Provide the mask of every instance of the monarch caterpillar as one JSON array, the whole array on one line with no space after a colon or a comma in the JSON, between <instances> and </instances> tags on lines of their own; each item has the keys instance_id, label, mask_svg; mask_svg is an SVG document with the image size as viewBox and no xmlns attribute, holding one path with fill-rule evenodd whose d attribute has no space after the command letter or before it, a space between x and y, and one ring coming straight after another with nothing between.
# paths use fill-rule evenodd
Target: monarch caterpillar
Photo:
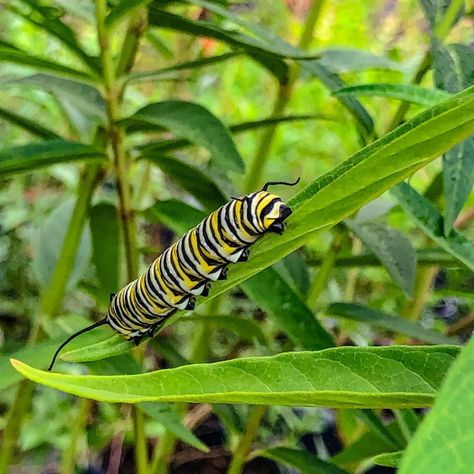
<instances>
[{"instance_id":1,"label":"monarch caterpillar","mask_svg":"<svg viewBox=\"0 0 474 474\"><path fill-rule=\"evenodd\" d=\"M222 280L227 277L227 264L246 261L249 256L248 247L266 233L271 232L282 234L284 230L284 220L293 212L278 196L267 192L268 187L274 185L283 185L294 186L299 182L299 178L294 182L267 182L261 190L239 198L234 198L212 213L175 243L165 250L147 269L142 275L111 296L109 308L105 318L73 334L60 345L54 355L48 370L52 369L59 353L63 347L76 337L99 326L107 324L117 333L138 344L145 335L152 337L158 327L173 313L178 310L190 310L194 308L196 296L207 296L211 281Z\"/></svg>"}]
</instances>

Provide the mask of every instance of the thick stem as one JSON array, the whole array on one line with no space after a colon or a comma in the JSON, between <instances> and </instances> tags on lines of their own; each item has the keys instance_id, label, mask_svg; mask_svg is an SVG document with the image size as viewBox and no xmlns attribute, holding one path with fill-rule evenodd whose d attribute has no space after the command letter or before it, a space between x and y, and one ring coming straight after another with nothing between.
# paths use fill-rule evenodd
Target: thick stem
<instances>
[{"instance_id":1,"label":"thick stem","mask_svg":"<svg viewBox=\"0 0 474 474\"><path fill-rule=\"evenodd\" d=\"M263 134L255 155L250 165L244 184L244 192L250 192L255 191L261 182L265 166L275 135L277 128L277 124L267 127ZM280 82L276 100L271 114L271 118L275 118L282 115L291 97L294 86L298 78L300 70L300 66L297 62L290 67L288 83L284 84ZM308 13L300 40L298 45L300 49L307 49L313 39L314 29L320 15L324 0L313 0L311 7Z\"/></svg>"},{"instance_id":2,"label":"thick stem","mask_svg":"<svg viewBox=\"0 0 474 474\"><path fill-rule=\"evenodd\" d=\"M267 406L259 406L252 407L252 410L246 424L245 430L233 455L231 463L228 470L228 474L240 474L251 450L253 441L259 429L264 416L268 408Z\"/></svg>"},{"instance_id":3,"label":"thick stem","mask_svg":"<svg viewBox=\"0 0 474 474\"><path fill-rule=\"evenodd\" d=\"M64 450L62 459L60 472L63 474L73 474L77 471L75 469L77 453L77 446L79 439L85 428L89 411L91 405L91 401L87 399L79 399L78 403L79 407L78 414L74 419L74 423L73 423L68 447Z\"/></svg>"}]
</instances>

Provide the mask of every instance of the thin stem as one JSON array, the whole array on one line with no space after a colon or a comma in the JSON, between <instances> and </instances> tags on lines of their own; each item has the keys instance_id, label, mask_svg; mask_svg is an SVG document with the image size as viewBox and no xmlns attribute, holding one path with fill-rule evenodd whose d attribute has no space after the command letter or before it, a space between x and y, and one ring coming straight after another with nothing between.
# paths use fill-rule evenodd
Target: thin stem
<instances>
[{"instance_id":1,"label":"thin stem","mask_svg":"<svg viewBox=\"0 0 474 474\"><path fill-rule=\"evenodd\" d=\"M144 416L143 412L139 410L136 406L132 406L132 415L134 431L135 443L135 452L136 472L140 474L148 474L149 472L148 460L147 443L145 431Z\"/></svg>"},{"instance_id":2,"label":"thin stem","mask_svg":"<svg viewBox=\"0 0 474 474\"><path fill-rule=\"evenodd\" d=\"M63 474L75 474L75 469L77 453L77 446L79 439L85 428L89 411L91 404L90 400L82 398L78 401L79 408L77 416L75 416L70 435L68 447L63 451L63 455L60 472Z\"/></svg>"},{"instance_id":3,"label":"thin stem","mask_svg":"<svg viewBox=\"0 0 474 474\"><path fill-rule=\"evenodd\" d=\"M228 474L240 474L251 450L253 441L258 431L263 418L266 413L268 408L267 406L260 405L253 408L248 418L244 433L240 439L231 461L228 471Z\"/></svg>"},{"instance_id":4,"label":"thin stem","mask_svg":"<svg viewBox=\"0 0 474 474\"><path fill-rule=\"evenodd\" d=\"M407 319L414 322L418 321L422 314L423 309L428 299L434 278L438 271L438 266L430 266L428 267L420 268L417 273L413 295L413 299L406 301L406 302L402 310L402 315Z\"/></svg>"},{"instance_id":5,"label":"thin stem","mask_svg":"<svg viewBox=\"0 0 474 474\"><path fill-rule=\"evenodd\" d=\"M434 30L434 34L441 42L445 39L454 25L457 16L459 12L464 6L464 0L452 0L449 5L444 16L441 20L436 26Z\"/></svg>"},{"instance_id":6,"label":"thin stem","mask_svg":"<svg viewBox=\"0 0 474 474\"><path fill-rule=\"evenodd\" d=\"M308 291L306 303L313 310L315 310L317 301L318 301L321 294L327 285L332 269L333 271L337 256L341 249L342 243L344 239L344 234L340 231L336 231L333 240L327 253L323 260L319 269L314 276Z\"/></svg>"},{"instance_id":7,"label":"thin stem","mask_svg":"<svg viewBox=\"0 0 474 474\"><path fill-rule=\"evenodd\" d=\"M264 169L277 128L277 123L268 127L263 133L255 155L250 165L249 170L244 183L244 188L245 192L251 192L255 190L261 182ZM294 86L298 78L300 70L300 64L296 62L290 67L288 83L279 83L277 95L270 118L275 118L281 115L284 111L291 97ZM313 38L315 26L319 18L324 0L313 0L307 16L301 37L298 45L300 49L306 49L310 44Z\"/></svg>"}]
</instances>

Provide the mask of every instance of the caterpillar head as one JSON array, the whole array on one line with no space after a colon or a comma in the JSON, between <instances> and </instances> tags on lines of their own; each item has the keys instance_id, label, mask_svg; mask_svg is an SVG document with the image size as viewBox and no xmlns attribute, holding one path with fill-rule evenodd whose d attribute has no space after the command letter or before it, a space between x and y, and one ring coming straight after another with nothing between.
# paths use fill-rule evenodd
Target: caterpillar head
<instances>
[{"instance_id":1,"label":"caterpillar head","mask_svg":"<svg viewBox=\"0 0 474 474\"><path fill-rule=\"evenodd\" d=\"M290 216L292 212L289 206L286 205L277 195L271 194L265 191L261 191L257 194L264 206L259 206L259 219L265 232L274 232L280 234L282 234L284 230L284 221Z\"/></svg>"}]
</instances>

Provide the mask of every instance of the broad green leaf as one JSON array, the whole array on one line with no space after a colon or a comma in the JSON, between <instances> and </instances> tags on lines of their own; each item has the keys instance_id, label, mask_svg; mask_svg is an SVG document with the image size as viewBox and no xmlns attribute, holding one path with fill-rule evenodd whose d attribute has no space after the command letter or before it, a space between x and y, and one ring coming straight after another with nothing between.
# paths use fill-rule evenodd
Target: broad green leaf
<instances>
[{"instance_id":1,"label":"broad green leaf","mask_svg":"<svg viewBox=\"0 0 474 474\"><path fill-rule=\"evenodd\" d=\"M59 337L33 345L26 345L17 351L9 354L0 354L0 372L2 375L0 378L0 392L20 382L22 378L18 372L14 370L10 363L11 358L19 359L40 369L46 369L50 363L54 353L58 347L65 339L67 335ZM77 348L85 344L87 345L92 344L104 338L107 333L105 329L98 329L97 332L86 334L76 341L73 341L69 344L72 349Z\"/></svg>"},{"instance_id":2,"label":"broad green leaf","mask_svg":"<svg viewBox=\"0 0 474 474\"><path fill-rule=\"evenodd\" d=\"M206 207L210 210L214 210L218 207L226 202L226 198L211 178L201 170L182 161L171 157L152 155L147 154L142 157L147 159L159 167L165 174L186 191L192 195Z\"/></svg>"},{"instance_id":3,"label":"broad green leaf","mask_svg":"<svg viewBox=\"0 0 474 474\"><path fill-rule=\"evenodd\" d=\"M474 242L469 240L460 233L453 230L449 237L444 237L443 219L434 206L425 198L419 194L411 186L406 183L401 183L392 189L392 193L397 199L401 207L422 230L441 247L459 260L472 270L474 270Z\"/></svg>"},{"instance_id":4,"label":"broad green leaf","mask_svg":"<svg viewBox=\"0 0 474 474\"><path fill-rule=\"evenodd\" d=\"M0 46L0 62L6 62L32 67L38 70L47 71L56 75L75 78L78 79L83 79L90 80L90 76L83 72L43 58L33 55L30 53L22 51L18 49L6 48Z\"/></svg>"},{"instance_id":5,"label":"broad green leaf","mask_svg":"<svg viewBox=\"0 0 474 474\"><path fill-rule=\"evenodd\" d=\"M456 219L464 204L472 190L474 182L474 136L454 147L443 155L443 187L445 203L444 228L444 233L447 237L452 230ZM458 92L474 83L474 51L470 47L458 44L445 46L433 38L432 45L432 50L434 73L434 79L437 87L452 93Z\"/></svg>"},{"instance_id":6,"label":"broad green leaf","mask_svg":"<svg viewBox=\"0 0 474 474\"><path fill-rule=\"evenodd\" d=\"M195 60L183 62L167 67L153 71L148 71L132 72L127 78L127 82L150 81L159 78L172 72L183 70L194 69L204 67L213 64L219 63L235 57L239 55L239 52L230 52L219 55L207 57L203 57Z\"/></svg>"},{"instance_id":7,"label":"broad green leaf","mask_svg":"<svg viewBox=\"0 0 474 474\"><path fill-rule=\"evenodd\" d=\"M274 269L269 268L243 283L242 288L252 299L257 305L269 313L279 326L296 345L308 350L315 350L327 348L334 345L332 338L319 322L297 293L291 287Z\"/></svg>"},{"instance_id":8,"label":"broad green leaf","mask_svg":"<svg viewBox=\"0 0 474 474\"><path fill-rule=\"evenodd\" d=\"M311 120L331 120L335 121L336 117L320 114L314 114L312 115L291 115L279 117L273 117L266 119L244 122L228 126L229 130L233 133L240 133L278 124L287 122ZM170 140L163 140L151 141L145 144L137 146L136 149L147 155L152 154L163 153L187 147L193 144L186 140L168 139ZM133 123L127 127L127 131L131 133L135 131L148 131L142 124ZM122 123L128 124L127 120ZM156 126L152 129L156 130Z\"/></svg>"},{"instance_id":9,"label":"broad green leaf","mask_svg":"<svg viewBox=\"0 0 474 474\"><path fill-rule=\"evenodd\" d=\"M314 454L307 451L282 447L277 448L271 448L258 451L255 454L271 459L279 463L293 467L303 474L348 474L348 471L342 469L329 462L321 460Z\"/></svg>"},{"instance_id":10,"label":"broad green leaf","mask_svg":"<svg viewBox=\"0 0 474 474\"><path fill-rule=\"evenodd\" d=\"M135 347L133 343L116 334L106 339L101 340L92 344L87 344L83 343L79 348L72 350L69 349L60 355L60 359L69 362L88 362L95 361L123 354L129 351Z\"/></svg>"},{"instance_id":11,"label":"broad green leaf","mask_svg":"<svg viewBox=\"0 0 474 474\"><path fill-rule=\"evenodd\" d=\"M355 220L346 220L345 223L349 228L380 261L392 278L400 287L409 298L412 294L415 281L416 271L416 253L409 239L397 230L374 222L364 222L360 223Z\"/></svg>"},{"instance_id":12,"label":"broad green leaf","mask_svg":"<svg viewBox=\"0 0 474 474\"><path fill-rule=\"evenodd\" d=\"M210 152L213 164L225 171L230 171L242 172L244 168L243 162L236 148L229 131L224 124L205 108L197 104L183 101L166 101L158 103L150 104L139 110L129 118L129 120L147 123L168 129L176 136L185 138L195 144L204 147Z\"/></svg>"},{"instance_id":13,"label":"broad green leaf","mask_svg":"<svg viewBox=\"0 0 474 474\"><path fill-rule=\"evenodd\" d=\"M444 335L435 331L427 329L420 325L407 320L401 317L393 315L361 305L348 303L333 303L327 309L325 313L343 317L352 320L367 323L373 326L409 336L419 340L433 344L459 344L456 338L444 336Z\"/></svg>"},{"instance_id":14,"label":"broad green leaf","mask_svg":"<svg viewBox=\"0 0 474 474\"><path fill-rule=\"evenodd\" d=\"M41 287L44 288L48 285L55 269L71 217L74 207L74 200L67 200L54 209L48 217L42 221L38 231L38 236L34 239L35 253L32 265L34 274ZM83 276L88 267L91 254L91 235L89 226L85 225L76 254L75 261L66 287L68 291L74 288Z\"/></svg>"},{"instance_id":15,"label":"broad green leaf","mask_svg":"<svg viewBox=\"0 0 474 474\"><path fill-rule=\"evenodd\" d=\"M471 339L449 371L440 391L433 408L421 424L412 441L408 446L403 457L399 472L401 474L442 474L446 473L471 474L474 463L474 451L471 446L474 435L474 374L472 369L474 362L474 339Z\"/></svg>"},{"instance_id":16,"label":"broad green leaf","mask_svg":"<svg viewBox=\"0 0 474 474\"><path fill-rule=\"evenodd\" d=\"M8 175L20 172L31 172L39 168L61 163L75 162L106 159L105 153L91 146L59 139L54 140L47 140L33 144L5 149L0 152L0 175Z\"/></svg>"},{"instance_id":17,"label":"broad green leaf","mask_svg":"<svg viewBox=\"0 0 474 474\"><path fill-rule=\"evenodd\" d=\"M171 405L167 404L160 404L148 402L138 404L138 407L151 418L157 421L165 427L169 431L184 442L189 445L204 452L209 452L209 448L187 428L183 424L179 416L173 409Z\"/></svg>"},{"instance_id":18,"label":"broad green leaf","mask_svg":"<svg viewBox=\"0 0 474 474\"><path fill-rule=\"evenodd\" d=\"M30 11L25 13L17 8L12 4L8 6L14 13L19 15L27 21L40 28L58 40L86 65L93 73L98 75L100 71L100 62L98 58L89 56L79 43L75 33L69 26L56 16L51 14L51 9L34 0L19 0L24 4L28 5L32 9L35 14Z\"/></svg>"},{"instance_id":19,"label":"broad green leaf","mask_svg":"<svg viewBox=\"0 0 474 474\"><path fill-rule=\"evenodd\" d=\"M204 219L207 215L206 213L180 201L173 199L162 201L156 202L153 206L144 211L146 218L152 221L158 221L167 227L180 235L185 233Z\"/></svg>"},{"instance_id":20,"label":"broad green leaf","mask_svg":"<svg viewBox=\"0 0 474 474\"><path fill-rule=\"evenodd\" d=\"M41 89L50 93L62 102L67 101L73 104L75 108L87 117L99 123L105 121L106 111L105 103L99 92L96 88L83 82L67 79L54 77L47 74L37 74L9 81L11 83L17 85L19 84Z\"/></svg>"},{"instance_id":21,"label":"broad green leaf","mask_svg":"<svg viewBox=\"0 0 474 474\"><path fill-rule=\"evenodd\" d=\"M374 456L371 460L374 464L384 466L390 467L394 467L394 468L398 467L403 455L404 451L399 451L391 453L385 453Z\"/></svg>"},{"instance_id":22,"label":"broad green leaf","mask_svg":"<svg viewBox=\"0 0 474 474\"><path fill-rule=\"evenodd\" d=\"M389 408L429 406L433 403L444 375L458 353L458 348L454 346L413 347L409 346L393 346L389 347L340 347L317 352L285 353L276 356L243 358L210 364L197 364L136 375L91 376L67 375L37 370L17 360L11 360L14 367L24 376L35 382L73 394L101 401L128 403L137 403L147 401L163 402L220 403L238 403L276 405L321 406L344 408Z\"/></svg>"},{"instance_id":23,"label":"broad green leaf","mask_svg":"<svg viewBox=\"0 0 474 474\"><path fill-rule=\"evenodd\" d=\"M334 95L338 97L367 96L372 97L385 97L397 99L426 106L431 106L447 98L451 95L439 89L428 89L417 85L405 84L372 83L346 87L335 91Z\"/></svg>"},{"instance_id":24,"label":"broad green leaf","mask_svg":"<svg viewBox=\"0 0 474 474\"><path fill-rule=\"evenodd\" d=\"M283 58L314 58L315 55L304 53L298 50L296 51L285 48L281 48L281 45L269 45L257 38L241 33L237 31L223 28L212 22L200 20L194 20L159 9L159 2L155 2L150 6L149 13L149 23L155 27L175 30L197 36L201 36L213 38L226 43L232 46L244 49L249 54L253 53Z\"/></svg>"},{"instance_id":25,"label":"broad green leaf","mask_svg":"<svg viewBox=\"0 0 474 474\"><path fill-rule=\"evenodd\" d=\"M107 302L110 294L116 292L119 288L119 263L120 233L119 224L117 216L117 209L113 205L102 203L91 208L89 213L90 217L90 226L92 238L92 260L95 266L101 292Z\"/></svg>"},{"instance_id":26,"label":"broad green leaf","mask_svg":"<svg viewBox=\"0 0 474 474\"><path fill-rule=\"evenodd\" d=\"M145 6L153 0L122 0L118 3L112 8L110 12L105 19L105 23L107 27L111 28L115 26L125 17L129 16L132 12L138 8Z\"/></svg>"},{"instance_id":27,"label":"broad green leaf","mask_svg":"<svg viewBox=\"0 0 474 474\"><path fill-rule=\"evenodd\" d=\"M253 320L244 318L226 315L227 316L216 316L211 315L207 316L193 316L189 318L183 318L179 319L178 323L188 322L204 324L210 324L218 328L226 329L239 335L241 339L242 339L252 344L255 340L260 344L267 345L267 340L263 332L258 323Z\"/></svg>"},{"instance_id":28,"label":"broad green leaf","mask_svg":"<svg viewBox=\"0 0 474 474\"><path fill-rule=\"evenodd\" d=\"M217 4L203 0L188 0L190 3L199 5L223 17L241 27L249 31L270 48L274 50L277 48L286 53L286 57L296 57L301 51L268 30L259 25L252 23L246 21L239 16ZM339 89L344 86L342 80L319 61L305 61L301 60L300 63L303 69L319 79L329 90L333 91ZM352 98L341 98L340 101L349 111L355 118L360 128L363 132L364 136L371 136L373 129L373 123L370 116L358 101Z\"/></svg>"},{"instance_id":29,"label":"broad green leaf","mask_svg":"<svg viewBox=\"0 0 474 474\"><path fill-rule=\"evenodd\" d=\"M405 69L401 64L391 60L385 56L377 55L361 49L351 48L336 48L332 49L327 49L320 52L321 56L320 63L332 72L338 74L352 72L358 72L376 69L402 71Z\"/></svg>"},{"instance_id":30,"label":"broad green leaf","mask_svg":"<svg viewBox=\"0 0 474 474\"><path fill-rule=\"evenodd\" d=\"M59 138L58 134L51 130L34 121L20 115L10 110L0 107L0 118L20 127L25 130L34 135L46 139Z\"/></svg>"}]
</instances>

